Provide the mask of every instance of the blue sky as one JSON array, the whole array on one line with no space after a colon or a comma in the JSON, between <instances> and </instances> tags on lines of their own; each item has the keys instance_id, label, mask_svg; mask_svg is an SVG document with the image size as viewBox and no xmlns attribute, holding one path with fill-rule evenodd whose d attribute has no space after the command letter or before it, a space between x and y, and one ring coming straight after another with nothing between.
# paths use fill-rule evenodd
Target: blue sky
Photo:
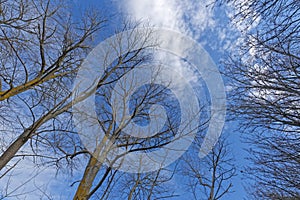
<instances>
[{"instance_id":1,"label":"blue sky","mask_svg":"<svg viewBox=\"0 0 300 200\"><path fill-rule=\"evenodd\" d=\"M108 20L105 30L97 39L99 42L114 34L116 29L120 29L123 21L138 21L143 22L152 26L169 28L180 32L193 38L201 44L213 59L217 65L225 54L232 50L239 41L238 38L242 37L238 31L244 27L233 27L227 17L233 12L230 7L219 8L214 12L209 5L209 1L202 0L200 1L184 0L111 0L68 0L71 2L73 11L76 14L85 9L99 9ZM73 195L76 187L66 187L66 182L70 183L73 180L80 179L82 173L77 173L71 178L63 173L59 174L59 176L55 176L55 169L41 169L30 166L30 164L25 162L15 171L20 172L26 170L31 173L18 173L18 181L11 181L16 189L17 187L35 174L35 172L39 172L35 185L42 186L48 190L59 191L56 199L60 199L60 196L68 197ZM246 163L244 157L246 153L243 149L243 145L240 140L240 136L238 132L234 132L235 127L235 123L226 123L224 132L230 135L229 139L236 161L237 172L238 176L234 177L233 188L234 192L223 199L243 199L246 194L242 184L242 177L240 172ZM36 199L36 196L28 194L28 199ZM2 179L0 183L3 186L7 179ZM19 192L30 191L30 185L29 187ZM48 184L42 184L47 180ZM185 199L182 196L177 199ZM180 181L175 184L180 185Z\"/></svg>"}]
</instances>

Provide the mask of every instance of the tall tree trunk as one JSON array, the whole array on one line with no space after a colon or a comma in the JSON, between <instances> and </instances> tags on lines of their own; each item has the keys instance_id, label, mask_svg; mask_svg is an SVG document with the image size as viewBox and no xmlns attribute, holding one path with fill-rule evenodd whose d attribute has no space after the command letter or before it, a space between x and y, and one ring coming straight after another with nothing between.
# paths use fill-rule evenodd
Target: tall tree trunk
<instances>
[{"instance_id":1,"label":"tall tree trunk","mask_svg":"<svg viewBox=\"0 0 300 200\"><path fill-rule=\"evenodd\" d=\"M94 181L99 170L102 165L92 154L87 165L82 179L78 187L75 195L73 199L74 200L86 200L89 198L89 194Z\"/></svg>"},{"instance_id":2,"label":"tall tree trunk","mask_svg":"<svg viewBox=\"0 0 300 200\"><path fill-rule=\"evenodd\" d=\"M30 139L31 135L31 130L29 129L27 129L15 140L1 156L0 159L0 172L15 155L26 142Z\"/></svg>"},{"instance_id":3,"label":"tall tree trunk","mask_svg":"<svg viewBox=\"0 0 300 200\"><path fill-rule=\"evenodd\" d=\"M1 156L0 159L0 172L15 155L28 140L33 136L35 132L42 124L64 112L68 110L72 105L72 103L69 103L62 107L61 109L57 110L56 109L65 102L68 98L68 97L61 102L57 105L45 115L40 118L29 128L24 131L5 151Z\"/></svg>"}]
</instances>

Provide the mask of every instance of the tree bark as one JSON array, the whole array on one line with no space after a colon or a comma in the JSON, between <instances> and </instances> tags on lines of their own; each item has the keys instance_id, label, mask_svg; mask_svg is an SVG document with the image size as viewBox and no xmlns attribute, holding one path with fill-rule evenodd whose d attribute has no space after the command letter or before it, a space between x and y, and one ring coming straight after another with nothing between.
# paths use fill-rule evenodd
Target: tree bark
<instances>
[{"instance_id":1,"label":"tree bark","mask_svg":"<svg viewBox=\"0 0 300 200\"><path fill-rule=\"evenodd\" d=\"M27 129L15 140L1 156L0 159L0 172L15 155L26 142L30 139L31 135L31 130L29 129Z\"/></svg>"},{"instance_id":2,"label":"tree bark","mask_svg":"<svg viewBox=\"0 0 300 200\"><path fill-rule=\"evenodd\" d=\"M78 187L75 195L73 199L74 200L86 200L88 199L90 195L89 195L92 185L99 170L102 165L95 157L91 155L88 164L86 168L82 179Z\"/></svg>"}]
</instances>

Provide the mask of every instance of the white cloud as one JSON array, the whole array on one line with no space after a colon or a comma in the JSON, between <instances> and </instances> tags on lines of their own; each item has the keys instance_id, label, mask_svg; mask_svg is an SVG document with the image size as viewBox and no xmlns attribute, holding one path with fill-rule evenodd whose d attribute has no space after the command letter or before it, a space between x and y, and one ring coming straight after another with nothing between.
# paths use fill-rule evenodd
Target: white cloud
<instances>
[{"instance_id":1,"label":"white cloud","mask_svg":"<svg viewBox=\"0 0 300 200\"><path fill-rule=\"evenodd\" d=\"M202 0L197 2L190 0L181 1L177 0L142 0L144 1L136 0L122 0L121 3L121 9L131 18L148 22L153 26L169 28L183 33L198 39L204 30L215 26L215 21L213 18L213 11L209 5L209 1Z\"/></svg>"},{"instance_id":2,"label":"white cloud","mask_svg":"<svg viewBox=\"0 0 300 200\"><path fill-rule=\"evenodd\" d=\"M136 0L128 0L125 4L125 12L126 12L130 15L136 19L149 21L151 25L158 26L163 26L165 27L177 29L178 25L178 18L181 14L178 9L174 0L146 0L142 1Z\"/></svg>"}]
</instances>

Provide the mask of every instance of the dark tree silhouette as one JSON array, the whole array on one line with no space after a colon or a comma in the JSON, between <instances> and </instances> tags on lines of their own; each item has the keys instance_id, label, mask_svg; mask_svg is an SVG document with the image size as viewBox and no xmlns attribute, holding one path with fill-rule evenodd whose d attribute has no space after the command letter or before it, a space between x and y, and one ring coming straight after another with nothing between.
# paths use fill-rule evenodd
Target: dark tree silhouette
<instances>
[{"instance_id":1,"label":"dark tree silhouette","mask_svg":"<svg viewBox=\"0 0 300 200\"><path fill-rule=\"evenodd\" d=\"M233 4L236 10L233 21L246 27L243 33L244 41L230 57L225 63L224 67L231 89L229 100L232 117L239 120L241 130L248 133L245 137L247 142L251 145L249 152L252 165L247 168L246 172L253 180L255 188L251 187L250 192L254 198L273 199L299 198L300 194L300 106L300 10L299 1L295 0L288 1L282 0L258 0L240 1L231 0L218 2L228 2Z\"/></svg>"}]
</instances>

